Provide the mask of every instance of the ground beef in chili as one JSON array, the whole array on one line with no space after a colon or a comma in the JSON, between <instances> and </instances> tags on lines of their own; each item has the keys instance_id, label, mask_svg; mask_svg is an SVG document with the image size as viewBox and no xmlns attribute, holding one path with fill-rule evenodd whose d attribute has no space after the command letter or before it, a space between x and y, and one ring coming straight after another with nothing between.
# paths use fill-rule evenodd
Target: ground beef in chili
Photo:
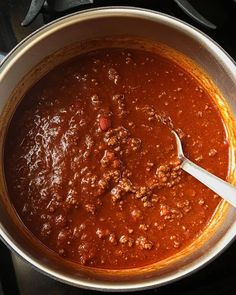
<instances>
[{"instance_id":1,"label":"ground beef in chili","mask_svg":"<svg viewBox=\"0 0 236 295\"><path fill-rule=\"evenodd\" d=\"M228 157L228 144L222 119L219 111L210 96L190 74L173 62L157 54L140 50L111 48L94 51L80 56L55 68L33 86L23 99L12 119L6 140L5 159L5 167L6 179L10 197L20 217L29 230L47 246L63 257L83 265L112 269L131 268L150 264L171 256L190 244L206 227L220 200L218 196L180 169L180 164L176 157L176 144L170 128L176 129L183 142L185 153L190 159L223 179L227 177Z\"/></svg>"}]
</instances>

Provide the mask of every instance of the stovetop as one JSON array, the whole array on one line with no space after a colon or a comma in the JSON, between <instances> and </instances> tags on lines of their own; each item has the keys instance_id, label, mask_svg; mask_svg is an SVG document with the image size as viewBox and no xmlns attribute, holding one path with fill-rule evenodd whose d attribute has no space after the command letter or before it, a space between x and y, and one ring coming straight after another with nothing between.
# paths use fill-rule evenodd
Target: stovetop
<instances>
[{"instance_id":1,"label":"stovetop","mask_svg":"<svg viewBox=\"0 0 236 295\"><path fill-rule=\"evenodd\" d=\"M132 6L145 8L163 12L183 20L198 28L207 34L217 42L236 60L236 0L209 0L205 1L199 0L86 0L5 0L0 0L0 53L10 51L15 45L32 32L47 23L59 17L73 12L95 7L116 5L117 6ZM49 278L33 269L14 254L12 255L5 245L0 240L0 295L27 295L50 294L54 295L95 294L99 292L84 290L66 285ZM203 294L226 295L236 294L236 269L235 265L236 249L236 241L219 257L213 262L203 269L192 275L179 281L166 286L146 291L133 292L136 294L154 294L163 295L170 294L193 295Z\"/></svg>"}]
</instances>

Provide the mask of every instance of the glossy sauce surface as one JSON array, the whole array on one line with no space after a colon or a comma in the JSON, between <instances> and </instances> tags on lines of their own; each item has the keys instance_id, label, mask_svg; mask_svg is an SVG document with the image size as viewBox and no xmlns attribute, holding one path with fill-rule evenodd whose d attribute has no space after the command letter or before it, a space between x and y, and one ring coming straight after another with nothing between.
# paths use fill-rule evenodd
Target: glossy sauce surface
<instances>
[{"instance_id":1,"label":"glossy sauce surface","mask_svg":"<svg viewBox=\"0 0 236 295\"><path fill-rule=\"evenodd\" d=\"M190 243L204 230L220 200L215 194L181 170L176 155L175 140L169 128L176 129L182 140L186 156L209 171L224 179L227 175L228 163L228 144L222 119L220 113L212 99L193 77L176 64L154 53L133 49L113 49L99 50L85 54L57 67L40 80L24 97L11 122L6 140L5 157L5 172L10 197L20 217L28 229L47 246L63 257L88 266L116 269L137 267L150 264L173 255Z\"/></svg>"}]
</instances>

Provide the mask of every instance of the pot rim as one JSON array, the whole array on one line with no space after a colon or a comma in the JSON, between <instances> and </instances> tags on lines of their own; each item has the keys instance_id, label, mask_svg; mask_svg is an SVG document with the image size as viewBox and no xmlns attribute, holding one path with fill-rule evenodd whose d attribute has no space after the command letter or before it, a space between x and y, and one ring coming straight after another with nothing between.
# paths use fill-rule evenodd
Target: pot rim
<instances>
[{"instance_id":1,"label":"pot rim","mask_svg":"<svg viewBox=\"0 0 236 295\"><path fill-rule=\"evenodd\" d=\"M19 43L9 52L0 65L0 83L3 76L14 63L14 60L19 58L24 51L33 44L38 42L47 35L61 29L66 25L90 19L116 16L137 17L150 20L154 22L160 21L168 25L176 28L197 39L203 44L211 48L212 53L219 57L230 72L235 73L232 75L236 78L236 64L232 57L219 45L207 35L191 25L179 19L169 15L151 10L129 6L109 6L107 7L102 7L89 9L67 15L53 21L43 26L32 33ZM215 248L210 250L207 256L183 269L163 278L153 278L144 282L126 282L122 285L118 282L90 282L81 278L77 279L73 279L68 276L62 274L58 271L52 270L44 265L37 262L22 249L16 245L11 237L0 223L0 238L13 252L17 254L31 265L35 269L47 275L64 283L87 289L103 291L132 291L143 290L165 285L171 283L187 276L199 270L216 258L233 242L236 237L236 221L230 228L220 242Z\"/></svg>"}]
</instances>

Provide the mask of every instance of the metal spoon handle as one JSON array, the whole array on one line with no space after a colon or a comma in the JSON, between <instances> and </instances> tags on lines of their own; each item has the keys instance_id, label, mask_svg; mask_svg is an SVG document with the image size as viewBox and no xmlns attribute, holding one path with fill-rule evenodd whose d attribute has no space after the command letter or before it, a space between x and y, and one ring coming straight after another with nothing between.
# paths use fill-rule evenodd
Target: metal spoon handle
<instances>
[{"instance_id":1,"label":"metal spoon handle","mask_svg":"<svg viewBox=\"0 0 236 295\"><path fill-rule=\"evenodd\" d=\"M216 193L235 207L236 207L236 187L232 186L232 185L207 171L202 168L198 166L188 159L184 157L183 156L182 161L181 168L204 184Z\"/></svg>"}]
</instances>

